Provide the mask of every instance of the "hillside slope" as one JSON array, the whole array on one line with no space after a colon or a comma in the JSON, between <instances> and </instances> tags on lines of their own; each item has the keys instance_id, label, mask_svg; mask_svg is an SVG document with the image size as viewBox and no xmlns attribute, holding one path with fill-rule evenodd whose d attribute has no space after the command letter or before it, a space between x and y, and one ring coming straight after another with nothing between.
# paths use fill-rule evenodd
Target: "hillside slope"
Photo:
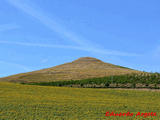
<instances>
[{"instance_id":1,"label":"hillside slope","mask_svg":"<svg viewBox=\"0 0 160 120\"><path fill-rule=\"evenodd\" d=\"M123 67L107 63L104 62L98 59L90 57L83 57L69 63L67 63L53 67L36 71L14 75L3 78L0 78L0 81L4 81L19 82L47 82L63 80L77 80L89 78L101 77L113 75L118 75L138 72L140 71L138 71Z\"/></svg>"}]
</instances>

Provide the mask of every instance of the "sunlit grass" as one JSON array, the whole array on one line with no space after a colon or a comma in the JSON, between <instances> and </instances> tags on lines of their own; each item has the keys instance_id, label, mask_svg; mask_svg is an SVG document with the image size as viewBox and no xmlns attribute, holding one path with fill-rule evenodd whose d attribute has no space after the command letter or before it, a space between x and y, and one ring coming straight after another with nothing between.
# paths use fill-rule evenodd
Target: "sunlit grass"
<instances>
[{"instance_id":1,"label":"sunlit grass","mask_svg":"<svg viewBox=\"0 0 160 120\"><path fill-rule=\"evenodd\" d=\"M105 116L106 111L113 111L117 113L122 112L127 112L129 111L134 113L141 112L157 112L157 116L160 114L160 92L147 91L127 90L100 89L78 88L56 87L41 86L23 85L11 83L0 82L0 120L58 120L106 120L107 118ZM122 118L117 117L118 120L125 120L130 118L128 117L120 117ZM116 119L116 117L110 117L109 119ZM153 118L155 119L159 119L158 116Z\"/></svg>"}]
</instances>

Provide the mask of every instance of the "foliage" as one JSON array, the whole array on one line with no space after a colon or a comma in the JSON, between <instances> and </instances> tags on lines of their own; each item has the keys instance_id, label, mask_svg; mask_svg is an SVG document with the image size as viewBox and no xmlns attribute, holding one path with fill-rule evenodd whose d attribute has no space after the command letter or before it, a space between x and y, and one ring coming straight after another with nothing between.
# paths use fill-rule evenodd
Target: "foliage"
<instances>
[{"instance_id":1,"label":"foliage","mask_svg":"<svg viewBox=\"0 0 160 120\"><path fill-rule=\"evenodd\" d=\"M147 88L158 88L157 85L160 84L160 74L158 73L147 73L143 72L143 73L136 74L132 74L120 75L110 76L98 78L94 78L79 80L60 81L52 82L48 82L32 83L26 83L28 84L35 85L52 86L70 86L79 85L81 87L87 86L92 87L96 85L100 87L112 87L109 85L114 84L116 84L116 87L120 87L120 83L122 85L121 87L136 88L137 83L138 84L143 84L140 87L144 85ZM150 87L151 84L154 84L154 87ZM125 85L127 84L131 84L127 86L122 86Z\"/></svg>"}]
</instances>

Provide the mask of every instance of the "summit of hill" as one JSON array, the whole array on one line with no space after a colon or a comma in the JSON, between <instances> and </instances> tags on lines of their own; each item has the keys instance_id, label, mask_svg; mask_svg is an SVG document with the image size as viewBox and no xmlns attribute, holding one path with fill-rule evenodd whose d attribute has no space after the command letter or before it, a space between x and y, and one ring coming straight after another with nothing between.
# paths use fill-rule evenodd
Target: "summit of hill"
<instances>
[{"instance_id":1,"label":"summit of hill","mask_svg":"<svg viewBox=\"0 0 160 120\"><path fill-rule=\"evenodd\" d=\"M43 69L31 72L24 73L8 76L9 77L0 78L0 81L18 82L22 82L26 83L31 82L48 82L57 81L74 80L78 80L90 78L95 78L108 76L115 75L127 74L141 72L132 69L116 65L104 62L96 58L90 57L82 57L78 59L68 63L63 64L49 68L45 69Z\"/></svg>"}]
</instances>

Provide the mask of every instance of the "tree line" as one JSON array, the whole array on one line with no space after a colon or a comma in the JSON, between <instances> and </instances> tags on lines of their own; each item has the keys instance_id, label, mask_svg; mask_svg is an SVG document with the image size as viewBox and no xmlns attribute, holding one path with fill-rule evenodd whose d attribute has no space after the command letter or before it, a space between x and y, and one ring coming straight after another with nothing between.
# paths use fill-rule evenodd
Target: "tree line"
<instances>
[{"instance_id":1,"label":"tree line","mask_svg":"<svg viewBox=\"0 0 160 120\"><path fill-rule=\"evenodd\" d=\"M48 82L32 83L28 83L26 84L35 85L52 86L61 86L78 87L92 87L97 88L95 87L104 88L152 88L159 89L160 87L160 73L149 73L143 72L141 73L137 73L121 75L117 75L104 77L98 78L92 78L80 80L74 80L62 81ZM22 83L25 84L27 83Z\"/></svg>"}]
</instances>

